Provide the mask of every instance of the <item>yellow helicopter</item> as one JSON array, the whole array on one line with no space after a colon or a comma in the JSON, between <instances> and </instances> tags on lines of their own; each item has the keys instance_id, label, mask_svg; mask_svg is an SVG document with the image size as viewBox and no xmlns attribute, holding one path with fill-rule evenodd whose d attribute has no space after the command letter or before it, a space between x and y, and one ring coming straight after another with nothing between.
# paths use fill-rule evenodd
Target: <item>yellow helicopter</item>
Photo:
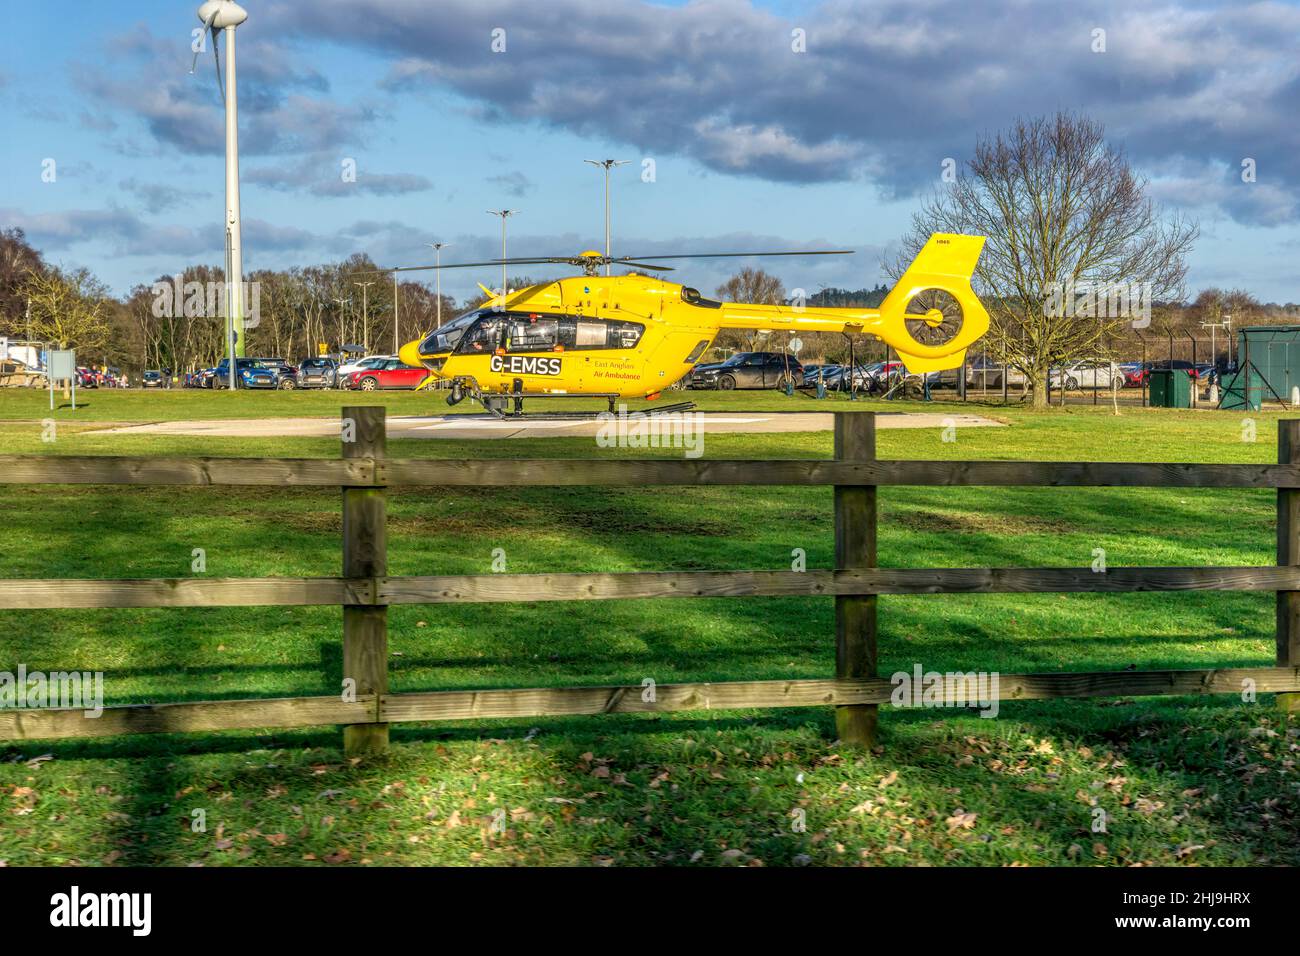
<instances>
[{"instance_id":1,"label":"yellow helicopter","mask_svg":"<svg viewBox=\"0 0 1300 956\"><path fill-rule=\"evenodd\" d=\"M843 251L607 257L591 250L576 257L515 258L440 266L444 269L510 265L565 264L581 268L584 273L500 295L482 287L490 299L400 349L403 363L429 370L419 389L440 382L452 386L448 402L453 405L468 395L488 404L490 395L641 397L651 399L690 372L722 329L867 333L888 343L911 373L960 367L967 348L987 331L990 318L969 284L985 237L934 233L878 308L831 308L722 302L706 298L696 289L642 274L600 276L598 268L608 265L639 270L672 271L647 260L752 256L847 254ZM438 266L418 266L385 271L417 271Z\"/></svg>"}]
</instances>

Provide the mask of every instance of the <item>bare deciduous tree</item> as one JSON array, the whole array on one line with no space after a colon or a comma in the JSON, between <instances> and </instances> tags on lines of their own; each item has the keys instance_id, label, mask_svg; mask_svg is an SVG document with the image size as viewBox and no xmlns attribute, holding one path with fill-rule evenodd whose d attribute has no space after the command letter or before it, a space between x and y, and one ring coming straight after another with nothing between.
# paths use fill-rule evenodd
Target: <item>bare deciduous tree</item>
<instances>
[{"instance_id":1,"label":"bare deciduous tree","mask_svg":"<svg viewBox=\"0 0 1300 956\"><path fill-rule=\"evenodd\" d=\"M726 301L762 304L780 304L785 300L786 294L783 284L779 278L763 270L746 267L717 287L716 294L719 299ZM736 348L747 351L757 350L762 337L761 330L723 330L715 341L715 347Z\"/></svg>"},{"instance_id":2,"label":"bare deciduous tree","mask_svg":"<svg viewBox=\"0 0 1300 956\"><path fill-rule=\"evenodd\" d=\"M1047 405L1046 383L1050 366L1061 361L1102 356L1113 336L1143 319L1130 309L1115 309L1116 290L1141 294L1148 310L1151 302L1182 298L1186 254L1200 231L1194 222L1164 215L1146 194L1146 181L1135 174L1123 154L1106 144L1101 123L1063 112L1054 116L1018 121L1010 130L979 141L963 175L936 193L914 217L897 260L885 265L896 279L934 231L984 235L988 238L972 282L992 317L985 347L995 360L1007 362L1026 376L1036 406Z\"/></svg>"}]
</instances>

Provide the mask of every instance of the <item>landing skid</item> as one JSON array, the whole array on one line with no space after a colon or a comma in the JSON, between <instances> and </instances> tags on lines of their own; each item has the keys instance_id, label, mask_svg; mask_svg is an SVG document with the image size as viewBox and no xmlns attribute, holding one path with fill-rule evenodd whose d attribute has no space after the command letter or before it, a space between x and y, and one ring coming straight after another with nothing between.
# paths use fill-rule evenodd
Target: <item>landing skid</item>
<instances>
[{"instance_id":1,"label":"landing skid","mask_svg":"<svg viewBox=\"0 0 1300 956\"><path fill-rule=\"evenodd\" d=\"M473 388L465 387L462 395L480 403L486 411L499 420L563 421L568 420L579 421L592 419L594 413L587 411L558 411L535 413L524 413L524 400L569 399L605 399L608 413L615 414L617 401L621 396L617 393L599 392L533 393L516 390L509 392L485 393ZM681 402L637 411L649 417L688 411L696 407L694 402ZM456 404L461 399L454 393L448 399L449 404Z\"/></svg>"}]
</instances>

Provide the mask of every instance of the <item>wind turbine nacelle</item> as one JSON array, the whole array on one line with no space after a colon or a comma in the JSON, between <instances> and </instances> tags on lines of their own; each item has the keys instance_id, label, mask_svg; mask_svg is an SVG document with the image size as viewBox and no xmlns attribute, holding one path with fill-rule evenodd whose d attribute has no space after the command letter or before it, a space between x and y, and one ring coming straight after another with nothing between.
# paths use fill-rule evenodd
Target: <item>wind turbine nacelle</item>
<instances>
[{"instance_id":1,"label":"wind turbine nacelle","mask_svg":"<svg viewBox=\"0 0 1300 956\"><path fill-rule=\"evenodd\" d=\"M236 27L244 23L248 15L246 10L232 0L208 0L199 7L197 14L200 21L205 24L212 18L211 29L220 30L229 27Z\"/></svg>"}]
</instances>

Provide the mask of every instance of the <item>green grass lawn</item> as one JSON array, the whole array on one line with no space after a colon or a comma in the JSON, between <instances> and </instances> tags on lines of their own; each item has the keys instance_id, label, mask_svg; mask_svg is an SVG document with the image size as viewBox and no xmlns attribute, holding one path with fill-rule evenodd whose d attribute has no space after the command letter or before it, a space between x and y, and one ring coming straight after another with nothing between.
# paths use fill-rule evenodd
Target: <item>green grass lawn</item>
<instances>
[{"instance_id":1,"label":"green grass lawn","mask_svg":"<svg viewBox=\"0 0 1300 956\"><path fill-rule=\"evenodd\" d=\"M994 721L967 712L885 711L879 752L865 755L834 747L832 713L824 709L400 725L390 755L361 761L342 757L338 730L122 738L0 746L0 860L15 864L519 864L1297 864L1297 808L1300 731L1265 698L1250 705L1233 698L1005 703ZM758 598L392 608L389 615L392 690L822 677L834 674L832 600ZM468 489L393 489L388 505L391 574L486 573L499 546L513 572L788 568L792 548L806 549L809 567L833 566L830 488ZM0 486L0 577L186 577L193 548L203 547L211 576L328 575L339 573L339 492L311 489ZM1099 546L1110 564L1265 564L1273 561L1274 495L1266 491L882 488L879 560L885 566L1087 566ZM923 667L1006 672L1270 665L1274 656L1271 594L882 596L881 673ZM108 703L335 693L342 673L338 608L0 611L0 670L104 670ZM937 429L879 431L881 457L1273 462L1277 415L1254 414L1255 441L1245 441L1241 414L1077 407L1047 412L956 404L925 409L978 412L1010 423L1008 428L963 428L946 444ZM0 452L324 457L338 455L337 441L104 435L104 422L293 415L337 416L340 405L385 402L393 415L438 412L442 398L418 395L85 392L86 408L56 410L57 441L41 441L48 393L0 392ZM661 453L601 450L591 439L444 441L390 439L393 457L589 457ZM830 434L708 435L706 457L829 457ZM690 394L708 409L900 409L898 405L737 394ZM190 829L194 810L206 814L206 831ZM1106 832L1093 832L1096 809L1106 813Z\"/></svg>"}]
</instances>

